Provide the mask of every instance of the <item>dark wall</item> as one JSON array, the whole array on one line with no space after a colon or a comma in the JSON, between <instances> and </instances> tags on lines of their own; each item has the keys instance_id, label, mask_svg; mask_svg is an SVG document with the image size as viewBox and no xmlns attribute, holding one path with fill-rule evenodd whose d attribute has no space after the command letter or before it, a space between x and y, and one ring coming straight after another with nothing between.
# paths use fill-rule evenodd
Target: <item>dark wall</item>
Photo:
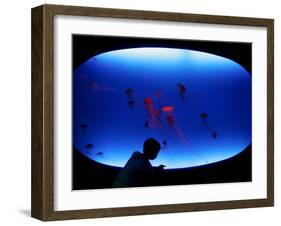
<instances>
[{"instance_id":1,"label":"dark wall","mask_svg":"<svg viewBox=\"0 0 281 226\"><path fill-rule=\"evenodd\" d=\"M252 57L251 50L252 52L252 47L251 43L229 42L205 41L170 39L140 38L128 37L97 36L83 35L75 35L75 33L72 37L73 70L90 58L101 53L113 50L129 48L144 47L164 47L177 48L188 49L207 52L210 53L228 58L238 63L242 66L251 74Z\"/></svg>"},{"instance_id":2,"label":"dark wall","mask_svg":"<svg viewBox=\"0 0 281 226\"><path fill-rule=\"evenodd\" d=\"M252 163L251 161L252 149L250 144L247 148L237 155L231 158L219 162L201 166L189 168L164 170L162 174L155 180L154 186L169 185L203 184L210 183L240 182L252 181ZM87 189L110 188L112 187L112 182L119 172L121 168L104 165L94 161L88 158L77 150L73 150L73 190Z\"/></svg>"}]
</instances>

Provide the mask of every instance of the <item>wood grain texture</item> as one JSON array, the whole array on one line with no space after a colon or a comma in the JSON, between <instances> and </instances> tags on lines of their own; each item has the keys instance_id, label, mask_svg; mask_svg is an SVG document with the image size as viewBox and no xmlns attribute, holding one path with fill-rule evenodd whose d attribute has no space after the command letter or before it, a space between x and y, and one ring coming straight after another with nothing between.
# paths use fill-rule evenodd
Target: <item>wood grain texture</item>
<instances>
[{"instance_id":1,"label":"wood grain texture","mask_svg":"<svg viewBox=\"0 0 281 226\"><path fill-rule=\"evenodd\" d=\"M75 219L98 218L106 217L129 216L143 215L154 214L159 214L174 213L196 211L205 211L226 209L249 208L271 206L271 203L266 199L258 199L256 200L228 201L218 202L194 203L189 203L164 205L146 206L131 207L113 208L96 209L82 210L60 211L56 211L50 214L46 220L64 220Z\"/></svg>"},{"instance_id":2,"label":"wood grain texture","mask_svg":"<svg viewBox=\"0 0 281 226\"><path fill-rule=\"evenodd\" d=\"M54 14L65 15L88 16L105 17L114 18L135 19L148 20L167 21L184 22L203 23L222 24L231 25L254 26L260 26L264 27L268 25L270 19L258 18L242 17L224 16L219 16L199 14L176 13L153 11L130 10L124 9L99 8L91 7L69 6L61 5L43 5Z\"/></svg>"},{"instance_id":3,"label":"wood grain texture","mask_svg":"<svg viewBox=\"0 0 281 226\"><path fill-rule=\"evenodd\" d=\"M143 11L116 9L95 8L70 6L50 5L44 5L32 9L32 117L32 216L43 221L105 217L136 215L149 214L156 214L180 212L225 209L259 207L270 206L274 205L274 91L274 21L270 19L204 15ZM54 15L65 15L88 16L118 18L147 20L204 23L230 25L252 26L267 27L267 120L267 199L262 199L198 203L183 203L168 205L145 206L83 210L59 211L54 211L54 141L53 139L54 131L54 57Z\"/></svg>"},{"instance_id":4,"label":"wood grain texture","mask_svg":"<svg viewBox=\"0 0 281 226\"><path fill-rule=\"evenodd\" d=\"M32 140L31 144L32 150L32 157L31 161L32 163L31 170L32 174L31 183L31 215L39 219L43 219L44 197L43 184L43 164L44 160L43 151L43 88L43 6L41 6L32 10L32 43L31 47L32 55L32 102L32 126L31 124L32 132Z\"/></svg>"},{"instance_id":5,"label":"wood grain texture","mask_svg":"<svg viewBox=\"0 0 281 226\"><path fill-rule=\"evenodd\" d=\"M53 15L47 12L45 6L39 6L39 7L32 9L32 200L31 215L36 218L43 220L46 220L53 210L53 196L53 165L53 128L54 124L53 117L53 97L54 93L53 78Z\"/></svg>"},{"instance_id":6,"label":"wood grain texture","mask_svg":"<svg viewBox=\"0 0 281 226\"><path fill-rule=\"evenodd\" d=\"M274 20L269 20L267 26L267 197L273 207L274 203Z\"/></svg>"}]
</instances>

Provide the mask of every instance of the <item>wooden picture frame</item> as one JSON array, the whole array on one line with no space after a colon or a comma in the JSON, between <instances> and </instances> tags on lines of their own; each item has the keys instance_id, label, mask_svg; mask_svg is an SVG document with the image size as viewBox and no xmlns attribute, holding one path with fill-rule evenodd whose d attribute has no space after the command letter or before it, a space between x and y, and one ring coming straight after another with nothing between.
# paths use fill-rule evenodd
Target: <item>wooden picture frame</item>
<instances>
[{"instance_id":1,"label":"wooden picture frame","mask_svg":"<svg viewBox=\"0 0 281 226\"><path fill-rule=\"evenodd\" d=\"M31 209L32 217L45 221L56 220L91 218L150 214L158 214L179 212L212 210L242 208L274 206L274 19L248 18L224 16L198 15L194 14L159 12L85 7L53 5L43 5L32 9L32 192L32 205ZM54 56L54 17L57 15L62 15L92 17L98 17L116 19L143 20L168 22L199 23L231 26L236 25L246 27L259 27L266 28L267 32L267 112L267 151L266 149L267 177L267 198L208 202L184 203L120 207L66 210L58 211L54 209L54 137Z\"/></svg>"}]
</instances>

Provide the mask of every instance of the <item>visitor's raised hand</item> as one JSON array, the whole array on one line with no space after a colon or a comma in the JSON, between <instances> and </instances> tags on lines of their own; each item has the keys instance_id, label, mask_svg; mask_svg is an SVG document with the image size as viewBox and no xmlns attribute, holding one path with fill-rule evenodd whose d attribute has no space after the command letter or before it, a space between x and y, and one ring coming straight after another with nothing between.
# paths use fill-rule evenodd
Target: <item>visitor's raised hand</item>
<instances>
[{"instance_id":1,"label":"visitor's raised hand","mask_svg":"<svg viewBox=\"0 0 281 226\"><path fill-rule=\"evenodd\" d=\"M162 164L156 167L157 169L157 170L161 171L167 166Z\"/></svg>"}]
</instances>

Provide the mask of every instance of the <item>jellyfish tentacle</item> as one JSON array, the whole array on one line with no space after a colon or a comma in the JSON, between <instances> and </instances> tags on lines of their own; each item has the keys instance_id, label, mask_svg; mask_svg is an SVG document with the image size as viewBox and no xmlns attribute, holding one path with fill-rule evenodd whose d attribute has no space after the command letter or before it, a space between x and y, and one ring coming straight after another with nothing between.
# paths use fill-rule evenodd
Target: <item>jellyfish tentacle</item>
<instances>
[{"instance_id":1,"label":"jellyfish tentacle","mask_svg":"<svg viewBox=\"0 0 281 226\"><path fill-rule=\"evenodd\" d=\"M208 130L213 138L216 139L217 137L218 136L216 131L211 127L209 125L207 121L208 117L208 114L206 113L202 113L201 112L200 117L202 121L203 126Z\"/></svg>"}]
</instances>

